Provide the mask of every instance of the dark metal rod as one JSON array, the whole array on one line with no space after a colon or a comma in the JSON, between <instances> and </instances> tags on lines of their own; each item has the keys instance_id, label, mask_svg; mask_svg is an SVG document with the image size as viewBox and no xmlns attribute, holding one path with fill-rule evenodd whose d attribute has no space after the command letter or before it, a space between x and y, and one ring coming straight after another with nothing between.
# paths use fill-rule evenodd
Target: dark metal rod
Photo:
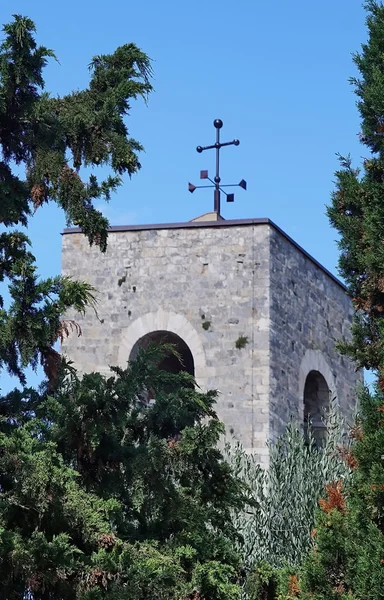
<instances>
[{"instance_id":1,"label":"dark metal rod","mask_svg":"<svg viewBox=\"0 0 384 600\"><path fill-rule=\"evenodd\" d=\"M195 186L195 189L210 188L216 187L215 183L214 185L207 185L199 186Z\"/></svg>"},{"instance_id":2,"label":"dark metal rod","mask_svg":"<svg viewBox=\"0 0 384 600\"><path fill-rule=\"evenodd\" d=\"M213 185L207 185L199 186L195 186L195 189L210 188L215 187L216 189L216 184L211 180L209 181L212 181ZM237 187L240 185L238 184L225 184L223 185L219 185L219 188L232 187Z\"/></svg>"},{"instance_id":3,"label":"dark metal rod","mask_svg":"<svg viewBox=\"0 0 384 600\"><path fill-rule=\"evenodd\" d=\"M215 144L203 147L198 147L202 149L199 151L204 151L208 149L217 149L226 146L233 145L237 145L235 140L232 141L228 142L221 143L223 142L215 143Z\"/></svg>"},{"instance_id":4,"label":"dark metal rod","mask_svg":"<svg viewBox=\"0 0 384 600\"><path fill-rule=\"evenodd\" d=\"M220 148L226 146L233 145L237 145L234 139L233 141L222 143L220 143Z\"/></svg>"},{"instance_id":5,"label":"dark metal rod","mask_svg":"<svg viewBox=\"0 0 384 600\"><path fill-rule=\"evenodd\" d=\"M220 214L220 187L219 164L220 142L220 128L216 128L216 173L215 180L214 203L214 211L218 214Z\"/></svg>"},{"instance_id":6,"label":"dark metal rod","mask_svg":"<svg viewBox=\"0 0 384 600\"><path fill-rule=\"evenodd\" d=\"M216 148L216 144L213 144L213 145L202 147L201 146L201 151L205 151L204 150Z\"/></svg>"},{"instance_id":7,"label":"dark metal rod","mask_svg":"<svg viewBox=\"0 0 384 600\"><path fill-rule=\"evenodd\" d=\"M239 186L238 182L237 184L226 184L218 186L220 187L221 190L224 187L239 187ZM214 181L210 178L209 177L207 178L216 188L216 185ZM214 187L212 186L196 186L199 187Z\"/></svg>"}]
</instances>

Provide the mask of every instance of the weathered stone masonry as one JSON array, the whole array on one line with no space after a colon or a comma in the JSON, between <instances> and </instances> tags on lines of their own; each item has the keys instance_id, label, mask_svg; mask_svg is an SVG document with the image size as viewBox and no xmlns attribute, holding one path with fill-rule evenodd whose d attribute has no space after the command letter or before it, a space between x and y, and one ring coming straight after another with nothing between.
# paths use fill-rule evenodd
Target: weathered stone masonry
<instances>
[{"instance_id":1,"label":"weathered stone masonry","mask_svg":"<svg viewBox=\"0 0 384 600\"><path fill-rule=\"evenodd\" d=\"M192 352L197 382L205 389L211 388L220 390L217 412L225 422L229 438L233 436L258 455L260 462L267 463L266 439L275 438L291 417L303 419L305 378L312 371L321 373L331 391L336 393L344 412L350 417L355 397L354 388L360 377L351 363L334 351L335 340L348 335L352 312L351 304L341 284L267 219L238 221L193 222L181 224L121 227L111 228L107 251L103 256L97 248L90 248L85 237L78 230L67 230L63 236L63 274L91 283L98 291L98 318L90 309L84 317L76 316L84 334L79 338L72 334L63 348L81 371L99 370L107 373L109 365L125 365L135 344L146 335L155 331L168 331L182 338ZM242 348L235 347L240 335L247 339Z\"/></svg>"}]
</instances>

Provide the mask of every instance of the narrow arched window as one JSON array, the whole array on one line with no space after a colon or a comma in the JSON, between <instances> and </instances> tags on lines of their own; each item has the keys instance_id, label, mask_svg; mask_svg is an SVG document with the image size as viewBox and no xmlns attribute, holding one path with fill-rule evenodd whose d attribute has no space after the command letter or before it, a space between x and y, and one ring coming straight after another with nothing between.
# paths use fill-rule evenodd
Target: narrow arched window
<instances>
[{"instance_id":1,"label":"narrow arched window","mask_svg":"<svg viewBox=\"0 0 384 600\"><path fill-rule=\"evenodd\" d=\"M320 372L313 370L308 375L305 382L304 393L304 424L306 435L308 431L308 424L311 424L313 435L317 446L323 445L326 437L326 427L324 421L324 413L329 406L330 398L330 390L324 377Z\"/></svg>"}]
</instances>

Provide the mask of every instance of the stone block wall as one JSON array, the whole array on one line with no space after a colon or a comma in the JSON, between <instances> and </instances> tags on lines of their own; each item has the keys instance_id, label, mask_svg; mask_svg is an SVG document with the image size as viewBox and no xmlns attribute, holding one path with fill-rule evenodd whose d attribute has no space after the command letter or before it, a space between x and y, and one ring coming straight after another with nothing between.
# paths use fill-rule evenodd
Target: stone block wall
<instances>
[{"instance_id":1,"label":"stone block wall","mask_svg":"<svg viewBox=\"0 0 384 600\"><path fill-rule=\"evenodd\" d=\"M238 221L195 222L180 224L111 228L107 251L103 256L97 248L90 248L84 236L76 230L68 230L63 236L63 274L91 283L97 289L98 299L97 315L90 309L84 317L76 316L83 333L79 339L73 334L62 348L83 372L94 370L108 372L108 365L125 365L135 344L144 336L155 331L170 331L184 340L192 352L197 382L204 388L220 390L217 412L226 425L228 438L236 437L248 449L256 453L261 463L268 463L267 439L275 437L292 415L302 417L303 408L302 389L305 369L318 367L332 372L343 407L350 411L354 396L353 389L358 378L351 364L334 352L334 339L340 331L347 335L351 312L350 303L342 287L267 219ZM236 342L241 335L247 338L245 346L237 349Z\"/></svg>"},{"instance_id":2,"label":"stone block wall","mask_svg":"<svg viewBox=\"0 0 384 600\"><path fill-rule=\"evenodd\" d=\"M335 349L337 341L350 337L350 330L353 314L352 304L343 287L322 267L298 248L276 228L272 228L270 240L270 287L271 291L270 328L270 427L272 439L281 432L291 416L302 421L304 408L303 402L305 379L311 371L319 371L325 379L332 396L336 397L347 420L352 421L356 402L356 384L361 381L361 373L357 373L352 362L339 354Z\"/></svg>"}]
</instances>

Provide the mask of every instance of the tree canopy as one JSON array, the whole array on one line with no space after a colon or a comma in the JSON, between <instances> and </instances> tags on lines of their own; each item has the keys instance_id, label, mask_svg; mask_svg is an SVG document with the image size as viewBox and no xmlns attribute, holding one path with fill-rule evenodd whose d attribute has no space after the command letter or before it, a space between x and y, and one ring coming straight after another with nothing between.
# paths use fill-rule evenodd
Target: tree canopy
<instances>
[{"instance_id":1,"label":"tree canopy","mask_svg":"<svg viewBox=\"0 0 384 600\"><path fill-rule=\"evenodd\" d=\"M239 596L239 555L234 548L238 535L230 518L245 502L244 486L235 477L216 446L223 429L214 411L215 392L202 393L187 373L170 374L158 368L165 354L174 352L173 347L148 348L123 370L114 368L109 379L95 372L79 378L71 365L63 362L53 347L56 340L79 330L77 323L64 319L69 307L81 312L92 306L95 292L87 284L60 277L40 280L27 237L15 227L26 225L32 214L46 202L55 202L64 210L68 223L79 225L90 242L106 251L108 222L94 207L95 199L108 199L126 174L131 175L138 171L140 144L129 136L126 121L132 99L145 98L152 91L150 59L132 43L120 47L112 54L92 58L89 88L56 98L44 91L43 67L54 52L36 44L34 23L18 14L4 29L4 39L0 49L0 221L4 230L0 236L0 282L9 289L9 302L4 292L0 299L0 369L6 369L25 383L24 367L42 362L48 379L37 390L25 387L0 398L0 597L9 600L113 600L192 599L233 600ZM94 174L97 166L109 167L110 175L101 181ZM146 401L148 389L155 394L155 402ZM92 172L85 180L83 166Z\"/></svg>"},{"instance_id":2,"label":"tree canopy","mask_svg":"<svg viewBox=\"0 0 384 600\"><path fill-rule=\"evenodd\" d=\"M0 401L0 596L8 599L59 600L181 598L202 596L209 599L235 600L239 593L238 580L239 556L234 549L237 533L231 521L231 512L241 510L244 504L244 488L236 479L216 446L223 428L214 411L215 393L202 393L194 388L191 376L184 372L172 374L159 370L157 365L169 348L153 347L141 352L126 370L114 369L114 376L107 378L95 373L79 378L74 374L65 377L53 392L28 390L12 392ZM155 402L149 404L143 400L143 391L148 389L155 393Z\"/></svg>"},{"instance_id":3,"label":"tree canopy","mask_svg":"<svg viewBox=\"0 0 384 600\"><path fill-rule=\"evenodd\" d=\"M0 367L24 380L23 370L28 365L42 363L49 378L54 380L60 359L53 349L54 342L67 331L61 316L70 306L81 312L93 301L92 290L86 284L59 277L40 280L27 236L14 228L18 225L27 225L32 214L47 202L55 202L63 209L67 222L79 225L91 244L97 244L103 252L106 248L108 221L94 206L95 199L109 199L111 194L122 182L123 174L134 175L140 168L138 154L142 148L139 142L129 136L126 120L133 99L146 98L152 92L150 59L132 43L121 46L113 54L96 56L89 64L90 82L87 88L61 97L53 96L44 90L43 70L48 60L55 58L53 51L37 44L35 37L35 24L28 18L15 14L13 21L3 28L4 38L0 48L0 218L3 230L0 234L0 282L9 284L10 303L5 302L4 291L0 297ZM100 181L94 169L101 165L110 170L109 175ZM91 175L82 178L82 166L91 169Z\"/></svg>"},{"instance_id":4,"label":"tree canopy","mask_svg":"<svg viewBox=\"0 0 384 600\"><path fill-rule=\"evenodd\" d=\"M360 140L369 153L364 160L362 169L354 167L350 157L341 157L341 168L336 174L336 187L328 212L331 222L340 234L339 246L341 251L339 265L341 274L346 281L356 309L352 343L341 347L356 361L359 366L378 371L380 383L384 391L384 338L384 261L383 238L384 207L383 196L384 158L384 72L382 66L382 54L384 47L383 4L374 0L365 3L367 12L368 42L362 45L361 52L353 55L360 77L350 79L358 99L357 105L361 116L361 127Z\"/></svg>"},{"instance_id":5,"label":"tree canopy","mask_svg":"<svg viewBox=\"0 0 384 600\"><path fill-rule=\"evenodd\" d=\"M383 462L384 434L384 180L384 5L374 0L366 1L368 40L354 57L360 76L351 80L358 98L358 107L362 121L361 141L369 153L361 169L353 168L351 158L341 158L341 169L336 174L336 188L328 211L331 221L340 234L340 270L346 281L355 306L352 342L341 345L341 350L351 356L358 365L374 371L379 376L372 392L367 388L360 394L360 412L355 426L351 432L353 444L345 456L354 472L347 487L337 480L328 486L326 496L321 502L315 532L316 545L305 564L302 578L303 600L384 600L384 466Z\"/></svg>"}]
</instances>

